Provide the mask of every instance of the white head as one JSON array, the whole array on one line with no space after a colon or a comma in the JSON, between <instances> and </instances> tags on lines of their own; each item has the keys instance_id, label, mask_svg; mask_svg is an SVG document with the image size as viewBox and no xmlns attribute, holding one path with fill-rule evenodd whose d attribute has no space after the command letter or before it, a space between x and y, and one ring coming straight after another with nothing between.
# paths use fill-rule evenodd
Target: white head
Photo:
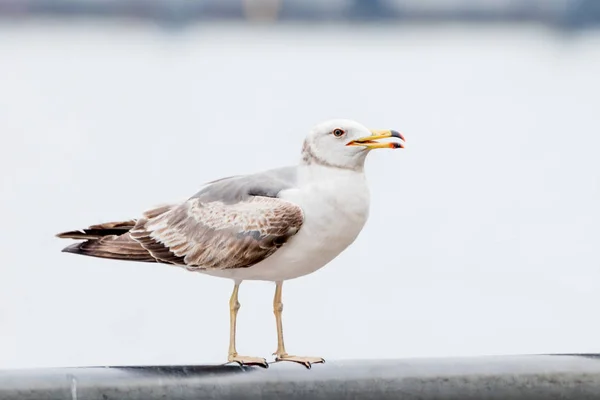
<instances>
[{"instance_id":1,"label":"white head","mask_svg":"<svg viewBox=\"0 0 600 400\"><path fill-rule=\"evenodd\" d=\"M394 137L404 140L403 136L395 130L371 130L356 121L341 119L335 119L319 123L311 129L305 140L302 151L302 163L307 164L317 164L332 167L359 171L363 169L366 156L372 149L381 148L404 148L403 144L398 142L379 142L375 140Z\"/></svg>"}]
</instances>

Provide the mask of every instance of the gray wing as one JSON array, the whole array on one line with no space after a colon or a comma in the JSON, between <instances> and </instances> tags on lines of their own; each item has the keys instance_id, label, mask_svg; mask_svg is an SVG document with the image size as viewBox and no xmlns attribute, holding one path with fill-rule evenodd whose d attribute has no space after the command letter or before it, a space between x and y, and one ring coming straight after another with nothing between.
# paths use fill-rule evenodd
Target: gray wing
<instances>
[{"instance_id":1,"label":"gray wing","mask_svg":"<svg viewBox=\"0 0 600 400\"><path fill-rule=\"evenodd\" d=\"M189 269L224 269L249 267L263 260L271 255L299 231L304 219L302 209L293 203L277 197L280 191L295 186L295 173L293 169L284 168L253 175L232 177L210 183L198 193L183 203L174 206L164 207L147 212L129 232L132 238L139 243L158 261L185 266Z\"/></svg>"},{"instance_id":2,"label":"gray wing","mask_svg":"<svg viewBox=\"0 0 600 400\"><path fill-rule=\"evenodd\" d=\"M277 197L282 190L291 188L295 186L297 181L297 167L284 167L250 175L228 177L216 181L210 182L191 198L198 198L204 201L221 201L225 203L230 204L247 199L252 196Z\"/></svg>"}]
</instances>

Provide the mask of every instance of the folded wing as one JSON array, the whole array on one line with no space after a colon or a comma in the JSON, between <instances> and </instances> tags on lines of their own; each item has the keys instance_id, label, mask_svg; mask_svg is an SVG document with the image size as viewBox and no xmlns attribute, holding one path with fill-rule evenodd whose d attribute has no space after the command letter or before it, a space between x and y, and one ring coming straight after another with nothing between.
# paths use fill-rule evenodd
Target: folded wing
<instances>
[{"instance_id":1,"label":"folded wing","mask_svg":"<svg viewBox=\"0 0 600 400\"><path fill-rule=\"evenodd\" d=\"M129 232L130 237L140 244L157 261L185 266L189 269L222 269L250 267L266 258L272 254L298 232L303 222L303 214L300 207L290 202L278 198L251 196L243 200L232 203L217 201L204 202L199 198L190 199L161 213L148 212Z\"/></svg>"},{"instance_id":2,"label":"folded wing","mask_svg":"<svg viewBox=\"0 0 600 400\"><path fill-rule=\"evenodd\" d=\"M141 219L93 225L86 229L60 233L57 237L84 240L67 247L62 251L97 257L133 261L169 263L184 266L190 269L224 269L249 267L267 258L288 241L301 228L304 218L302 209L294 203L278 198L281 191L294 187L297 177L295 167L286 167L257 174L227 178L210 183L189 199L181 203L161 206L146 212Z\"/></svg>"}]
</instances>

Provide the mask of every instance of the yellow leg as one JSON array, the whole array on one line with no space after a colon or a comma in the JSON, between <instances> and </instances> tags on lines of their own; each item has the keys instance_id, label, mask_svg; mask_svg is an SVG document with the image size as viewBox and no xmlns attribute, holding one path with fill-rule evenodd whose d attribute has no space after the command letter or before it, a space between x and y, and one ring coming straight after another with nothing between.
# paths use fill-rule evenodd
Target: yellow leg
<instances>
[{"instance_id":1,"label":"yellow leg","mask_svg":"<svg viewBox=\"0 0 600 400\"><path fill-rule=\"evenodd\" d=\"M241 304L238 301L238 292L240 283L236 282L229 302L230 310L230 339L228 357L228 362L236 362L241 365L256 365L268 368L268 364L264 358L243 356L239 355L237 352L235 344L236 338L236 324L237 314Z\"/></svg>"},{"instance_id":2,"label":"yellow leg","mask_svg":"<svg viewBox=\"0 0 600 400\"><path fill-rule=\"evenodd\" d=\"M277 329L277 336L278 342L277 349L274 355L276 355L276 361L289 361L299 363L310 369L312 364L317 363L325 363L324 359L319 357L305 357L289 355L285 350L283 333L282 320L283 303L282 302L282 286L283 282L277 282L273 303L273 308L275 316Z\"/></svg>"}]
</instances>

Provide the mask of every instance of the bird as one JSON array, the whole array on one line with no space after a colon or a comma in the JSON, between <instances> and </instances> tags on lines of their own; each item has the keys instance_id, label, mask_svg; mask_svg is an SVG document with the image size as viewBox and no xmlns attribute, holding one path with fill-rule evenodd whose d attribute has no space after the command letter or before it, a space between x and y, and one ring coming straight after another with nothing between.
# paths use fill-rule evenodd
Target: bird
<instances>
[{"instance_id":1,"label":"bird","mask_svg":"<svg viewBox=\"0 0 600 400\"><path fill-rule=\"evenodd\" d=\"M229 303L230 327L228 362L246 366L269 367L265 358L240 355L236 349L236 322L240 304L238 298L240 284L245 281L266 281L275 283L273 306L277 332L275 362L288 361L309 367L326 361L321 357L299 356L287 353L284 343L282 316L282 290L284 282L312 273L325 266L353 243L363 228L369 216L370 194L364 170L366 157L372 150L404 148L405 137L396 130L370 129L358 122L346 119L333 119L314 124L304 139L299 159L295 164L255 173L231 176L205 183L197 193L183 201L166 204L141 212L137 218L93 225L86 228L57 234L57 238L78 240L61 251L106 259L165 264L208 275L233 280L233 288Z\"/></svg>"}]
</instances>

